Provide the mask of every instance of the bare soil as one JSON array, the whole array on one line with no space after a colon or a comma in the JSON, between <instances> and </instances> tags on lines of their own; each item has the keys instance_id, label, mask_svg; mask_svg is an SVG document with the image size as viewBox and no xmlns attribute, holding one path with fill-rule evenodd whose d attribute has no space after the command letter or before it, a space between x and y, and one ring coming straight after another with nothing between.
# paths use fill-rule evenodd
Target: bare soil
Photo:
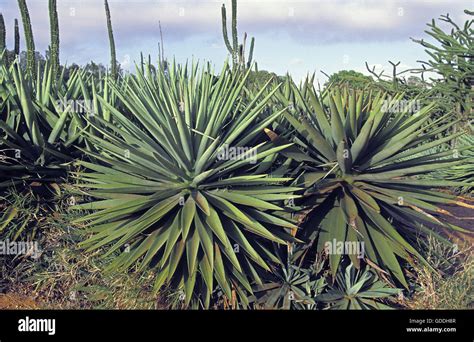
<instances>
[{"instance_id":1,"label":"bare soil","mask_svg":"<svg viewBox=\"0 0 474 342\"><path fill-rule=\"evenodd\" d=\"M40 307L38 303L34 300L30 298L13 293L8 293L6 294L0 294L0 310L6 310L35 309L39 309Z\"/></svg>"}]
</instances>

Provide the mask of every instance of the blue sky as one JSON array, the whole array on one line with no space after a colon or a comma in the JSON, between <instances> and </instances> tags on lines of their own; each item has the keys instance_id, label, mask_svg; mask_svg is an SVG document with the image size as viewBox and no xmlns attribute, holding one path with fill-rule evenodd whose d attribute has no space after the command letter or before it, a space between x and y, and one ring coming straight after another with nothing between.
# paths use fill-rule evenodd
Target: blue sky
<instances>
[{"instance_id":1,"label":"blue sky","mask_svg":"<svg viewBox=\"0 0 474 342\"><path fill-rule=\"evenodd\" d=\"M296 79L300 79L308 72L318 72L317 76L323 83L326 77L318 71L322 70L329 74L339 70L352 69L366 73L364 62L390 73L389 59L395 62L401 61L401 69L417 66L417 61L426 57L422 48L408 38L428 38L424 32L426 23L448 12L455 21L463 22L468 18L462 11L467 8L473 10L472 1L459 0L238 0L239 34L241 40L244 32L256 38L255 56L260 68L283 74L289 71ZM140 50L157 60L159 35L158 21L161 21L164 37L165 55L169 58L175 57L179 61L193 58L212 61L219 68L227 55L222 39L220 9L222 3L226 3L230 18L230 0L130 0L109 0L119 61L125 69L133 68L133 61L139 60ZM62 62L84 64L91 60L107 64L109 60L108 41L103 0L58 0ZM37 49L44 52L49 43L48 0L28 0ZM13 20L20 17L16 0L0 0L0 10L3 14L7 25L7 44L11 49L13 45Z\"/></svg>"}]
</instances>

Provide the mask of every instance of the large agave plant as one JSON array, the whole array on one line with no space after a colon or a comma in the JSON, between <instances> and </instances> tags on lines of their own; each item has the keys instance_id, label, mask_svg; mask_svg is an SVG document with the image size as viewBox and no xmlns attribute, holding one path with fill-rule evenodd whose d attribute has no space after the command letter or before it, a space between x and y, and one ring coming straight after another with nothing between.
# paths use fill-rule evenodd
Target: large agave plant
<instances>
[{"instance_id":1,"label":"large agave plant","mask_svg":"<svg viewBox=\"0 0 474 342\"><path fill-rule=\"evenodd\" d=\"M96 201L79 205L76 209L90 209L95 211L81 220L93 235L81 245L91 250L108 245L106 255L116 252L120 253L108 269L117 273L135 264L140 269L150 266L156 270L156 291L166 282L183 291L184 305L209 305L213 293L217 287L232 301L239 297L244 303L254 283L261 283L261 274L270 270L270 264L280 262L272 251L272 243L283 244L295 240L286 228L296 228L285 213L284 201L296 197L292 194L297 188L280 185L289 178L278 178L264 172L269 167L257 162L284 149L285 145L276 147L266 141L262 134L264 128L283 112L275 112L260 120L260 114L271 94L262 97L263 89L249 98L243 95L246 75L231 72L226 64L219 76L214 76L209 67L200 72L195 64L192 68L173 65L166 71L160 68L145 75L139 70L125 91L117 91L117 95L127 109L125 113L120 112L99 96L100 102L110 110L112 123L99 119L90 123L99 134L88 134L88 140L97 152L86 152L101 163L80 162L85 171L77 173L82 185ZM241 154L231 155L236 148Z\"/></svg>"},{"instance_id":2,"label":"large agave plant","mask_svg":"<svg viewBox=\"0 0 474 342\"><path fill-rule=\"evenodd\" d=\"M57 179L64 174L64 168L61 164L73 158L78 152L72 147L73 143L82 142L82 131L92 129L88 126L84 116L99 116L109 121L109 112L99 104L97 98L99 94L111 104L119 108L115 96L104 80L95 81L84 71L80 69L74 70L66 80L64 73L64 67L59 78L54 80L50 64L48 61L41 70L38 66L37 79L26 77L17 60L10 65L0 55L0 168L2 172L0 180L0 186L7 186L22 179L27 178L38 180Z\"/></svg>"},{"instance_id":3,"label":"large agave plant","mask_svg":"<svg viewBox=\"0 0 474 342\"><path fill-rule=\"evenodd\" d=\"M8 66L0 55L0 204L4 209L0 218L0 233L10 237L18 238L19 234L23 232L31 237L35 234L36 224L31 233L28 228L31 222L37 219L36 213L42 205L48 206L54 196L58 194L58 188L57 184L66 175L67 163L70 159L65 147L68 134L64 128L68 122L68 112L59 108L51 103L54 98L51 93L50 73L48 65L44 68L43 79L39 75L37 80L26 78L17 61ZM23 207L15 198L18 193L20 197L31 198L30 206L31 215L21 215Z\"/></svg>"},{"instance_id":4,"label":"large agave plant","mask_svg":"<svg viewBox=\"0 0 474 342\"><path fill-rule=\"evenodd\" d=\"M52 181L64 175L65 168L62 164L71 159L64 151L63 147L67 137L64 133L64 128L67 122L68 114L67 110L61 110L57 108L53 111L47 109L44 105L44 101L50 102L50 93L40 94L47 82L47 78L42 81L33 81L25 76L18 63L14 62L9 68L4 64L0 64L0 168L1 172L0 181L0 187L6 187L28 178L32 180L48 180ZM48 74L46 66L44 74Z\"/></svg>"},{"instance_id":5,"label":"large agave plant","mask_svg":"<svg viewBox=\"0 0 474 342\"><path fill-rule=\"evenodd\" d=\"M285 151L286 156L303 162L301 174L297 182L306 188L305 201L308 211L302 232L320 252L325 251L328 242L349 243L363 243L365 248L365 260L375 266L388 271L405 286L407 286L399 258L411 261L415 258L424 262L423 256L413 247L415 235L434 233L436 228L461 229L435 218L431 213L444 211L436 206L440 203L456 203L455 197L435 189L456 184L452 182L416 179L416 176L463 163L463 158L457 158L449 151L428 154L422 153L453 139L454 135L438 138L441 133L445 133L455 122L442 124L443 118L430 121L430 116L435 106L431 105L421 108L415 113L410 113L413 102L405 106L400 111L395 110L402 95L389 99L383 93L369 94L364 92L335 88L328 95L329 108L322 105L312 85L307 85L300 89L293 85L292 94L294 100L285 116L295 131L295 136L287 139L272 132L268 133L276 145L285 144L291 139L299 148L293 146ZM341 259L341 253L330 253L330 269L335 274ZM356 254L349 254L352 261L358 268L361 260Z\"/></svg>"},{"instance_id":6,"label":"large agave plant","mask_svg":"<svg viewBox=\"0 0 474 342\"><path fill-rule=\"evenodd\" d=\"M82 70L75 70L66 81L64 74L64 69L59 79L54 82L50 65L47 61L42 68L38 67L37 78L33 79L25 75L18 61L11 64L5 63L5 58L0 58L0 130L2 134L2 142L23 155L25 165L29 163L37 167L55 166L58 159L67 160L72 151L67 149L79 138L81 130L85 128L85 122L78 113L73 102L79 100L89 100L88 93L93 91L93 83Z\"/></svg>"}]
</instances>

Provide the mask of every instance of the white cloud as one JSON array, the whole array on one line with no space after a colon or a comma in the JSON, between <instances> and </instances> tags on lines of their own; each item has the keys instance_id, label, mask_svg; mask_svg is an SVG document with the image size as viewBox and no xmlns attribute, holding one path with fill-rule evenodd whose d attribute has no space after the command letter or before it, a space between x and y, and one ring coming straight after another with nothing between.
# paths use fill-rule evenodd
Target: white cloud
<instances>
[{"instance_id":1,"label":"white cloud","mask_svg":"<svg viewBox=\"0 0 474 342\"><path fill-rule=\"evenodd\" d=\"M463 16L462 9L466 7L466 2L462 0L413 0L409 2L401 0L310 0L303 1L287 0L270 0L244 1L240 0L238 4L240 34L245 30L253 35L263 31L287 32L294 40L325 43L360 40L369 41L401 39L420 32L424 29L425 22L450 10L456 12L459 17ZM114 28L118 40L134 40L145 37L158 37L158 21L160 19L166 39L181 39L202 33L221 34L221 3L225 2L227 6L228 23L230 26L230 0L211 1L207 0L187 0L176 2L164 0L143 0L137 1L109 0ZM60 16L61 38L64 43L74 44L89 39L102 38L106 32L105 14L102 1L94 0L70 0L65 2L58 2L58 11ZM45 43L49 41L49 26L46 0L29 1L29 5L35 34L38 41ZM18 16L17 3L12 0L0 0L7 22Z\"/></svg>"},{"instance_id":2,"label":"white cloud","mask_svg":"<svg viewBox=\"0 0 474 342\"><path fill-rule=\"evenodd\" d=\"M304 64L304 60L300 58L293 58L289 61L289 65L291 66L300 65Z\"/></svg>"}]
</instances>

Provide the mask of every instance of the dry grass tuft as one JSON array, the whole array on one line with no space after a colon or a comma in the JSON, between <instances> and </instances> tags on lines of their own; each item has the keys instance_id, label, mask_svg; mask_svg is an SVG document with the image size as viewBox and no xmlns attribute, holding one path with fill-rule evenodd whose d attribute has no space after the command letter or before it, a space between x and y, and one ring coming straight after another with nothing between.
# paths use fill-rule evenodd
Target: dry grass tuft
<instances>
[{"instance_id":1,"label":"dry grass tuft","mask_svg":"<svg viewBox=\"0 0 474 342\"><path fill-rule=\"evenodd\" d=\"M427 246L428 244L426 259L439 272L434 272L426 266L416 266L414 270L416 273L416 285L414 294L409 298L401 298L399 303L408 309L451 309L455 310L464 309L474 309L474 258L472 254L473 246L468 245L461 247L460 251L448 247L433 239L428 239Z\"/></svg>"}]
</instances>

